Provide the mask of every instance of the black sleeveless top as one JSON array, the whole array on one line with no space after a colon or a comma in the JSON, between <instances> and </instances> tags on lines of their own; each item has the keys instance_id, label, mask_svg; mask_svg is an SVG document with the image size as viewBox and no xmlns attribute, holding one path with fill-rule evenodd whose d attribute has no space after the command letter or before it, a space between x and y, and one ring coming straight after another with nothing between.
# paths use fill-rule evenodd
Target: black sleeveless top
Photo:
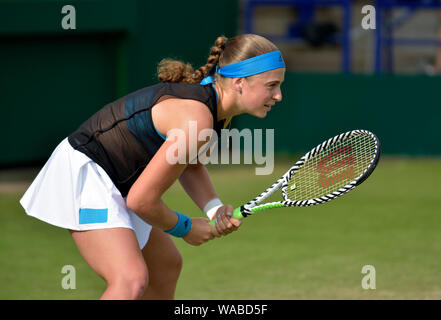
<instances>
[{"instance_id":1,"label":"black sleeveless top","mask_svg":"<svg viewBox=\"0 0 441 320\"><path fill-rule=\"evenodd\" d=\"M67 138L73 148L85 154L103 168L124 197L128 194L130 188L164 142L164 139L155 128L152 120L151 109L162 96L169 95L177 98L197 100L205 104L210 110L213 116L213 127L219 137L224 121L217 121L217 97L214 88L210 85L171 83L161 83L141 89L105 106L85 122L73 133Z\"/></svg>"}]
</instances>

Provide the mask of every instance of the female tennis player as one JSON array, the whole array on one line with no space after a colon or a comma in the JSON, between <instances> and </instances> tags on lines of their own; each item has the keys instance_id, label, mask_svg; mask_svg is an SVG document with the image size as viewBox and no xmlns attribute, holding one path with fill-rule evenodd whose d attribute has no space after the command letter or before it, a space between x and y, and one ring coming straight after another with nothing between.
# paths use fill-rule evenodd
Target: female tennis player
<instances>
[{"instance_id":1,"label":"female tennis player","mask_svg":"<svg viewBox=\"0 0 441 320\"><path fill-rule=\"evenodd\" d=\"M265 38L250 33L229 39L222 37L217 38L205 65L194 71L191 66L175 60L165 59L158 64L158 77L161 83L141 89L105 106L60 143L20 201L28 215L69 230L81 254L96 273L106 281L107 287L101 299L173 299L182 264L182 258L170 236L181 237L190 245L200 245L214 238L227 235L240 227L241 221L231 218L232 206L223 204L216 193L204 166L190 158L189 123L195 120L198 132L212 128L220 137L220 130L230 122L233 116L246 113L263 118L275 103L282 98L280 86L284 79L285 65L277 47ZM160 198L177 179L199 208L217 222L215 227L208 224L209 219L188 216L168 207ZM186 150L186 163L169 163L166 152L177 144ZM186 134L183 142L167 134L177 128ZM206 142L197 141L197 151Z\"/></svg>"}]
</instances>

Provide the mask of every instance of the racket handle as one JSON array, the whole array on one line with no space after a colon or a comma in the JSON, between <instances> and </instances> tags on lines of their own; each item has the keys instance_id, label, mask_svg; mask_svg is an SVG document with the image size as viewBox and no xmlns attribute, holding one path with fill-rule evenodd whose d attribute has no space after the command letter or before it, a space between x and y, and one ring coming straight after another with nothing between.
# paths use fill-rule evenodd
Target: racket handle
<instances>
[{"instance_id":1,"label":"racket handle","mask_svg":"<svg viewBox=\"0 0 441 320\"><path fill-rule=\"evenodd\" d=\"M241 212L240 207L233 209L232 217L238 220L242 220L244 217ZM216 221L218 220L214 219L210 221L209 220L209 224L213 226L216 226Z\"/></svg>"}]
</instances>

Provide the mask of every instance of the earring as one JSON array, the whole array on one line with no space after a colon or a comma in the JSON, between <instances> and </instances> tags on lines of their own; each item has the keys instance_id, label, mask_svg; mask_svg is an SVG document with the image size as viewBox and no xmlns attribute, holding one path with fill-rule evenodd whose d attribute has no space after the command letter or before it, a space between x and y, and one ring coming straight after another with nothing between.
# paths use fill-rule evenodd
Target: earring
<instances>
[{"instance_id":1,"label":"earring","mask_svg":"<svg viewBox=\"0 0 441 320\"><path fill-rule=\"evenodd\" d=\"M240 87L237 91L240 93L238 94L242 94L242 89Z\"/></svg>"}]
</instances>

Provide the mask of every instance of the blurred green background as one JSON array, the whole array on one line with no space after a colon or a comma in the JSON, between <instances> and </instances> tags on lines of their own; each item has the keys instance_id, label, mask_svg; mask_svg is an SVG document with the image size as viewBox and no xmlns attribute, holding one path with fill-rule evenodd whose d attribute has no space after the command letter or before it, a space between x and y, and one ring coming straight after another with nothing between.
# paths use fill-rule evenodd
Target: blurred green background
<instances>
[{"instance_id":1,"label":"blurred green background","mask_svg":"<svg viewBox=\"0 0 441 320\"><path fill-rule=\"evenodd\" d=\"M435 57L435 51L395 49L397 67L395 72L374 73L373 66L364 59L373 59L372 44L374 31L360 31L360 9L364 2L352 1L351 35L352 47L351 72L342 73L340 55L343 47L330 43L317 48L302 41L273 40L282 50L287 66L286 80L282 87L283 99L263 121L244 115L234 119L233 126L239 128L275 128L276 166L274 176L255 176L253 166L208 167L218 192L224 202L238 205L261 192L300 154L333 135L352 129L367 129L375 132L382 142L383 156L377 170L359 189L334 202L319 207L279 210L247 220L241 232L196 248L175 240L184 257L184 268L175 298L182 299L437 299L441 298L439 220L441 164L441 113L439 98L441 76L411 67L418 64L420 57ZM0 109L2 113L0 169L0 299L96 299L104 288L104 283L83 261L67 232L27 217L17 201L59 142L104 105L132 91L156 83L156 65L163 57L179 58L197 67L205 63L210 47L218 35L231 37L244 31L246 1L230 0L208 4L200 0L167 2L132 0L20 1L0 0ZM284 7L275 6L255 8L253 22L257 33L278 32L282 23L298 17ZM179 186L173 186L165 196L169 205L195 216L201 215ZM61 268L69 263L77 268L77 290L61 289ZM361 289L361 268L369 263L377 268L377 290ZM68 4L76 8L76 30L63 30L61 8ZM341 20L340 8L319 8L318 18ZM429 23L434 12L430 11L413 19ZM432 27L419 24L417 30Z\"/></svg>"}]
</instances>

